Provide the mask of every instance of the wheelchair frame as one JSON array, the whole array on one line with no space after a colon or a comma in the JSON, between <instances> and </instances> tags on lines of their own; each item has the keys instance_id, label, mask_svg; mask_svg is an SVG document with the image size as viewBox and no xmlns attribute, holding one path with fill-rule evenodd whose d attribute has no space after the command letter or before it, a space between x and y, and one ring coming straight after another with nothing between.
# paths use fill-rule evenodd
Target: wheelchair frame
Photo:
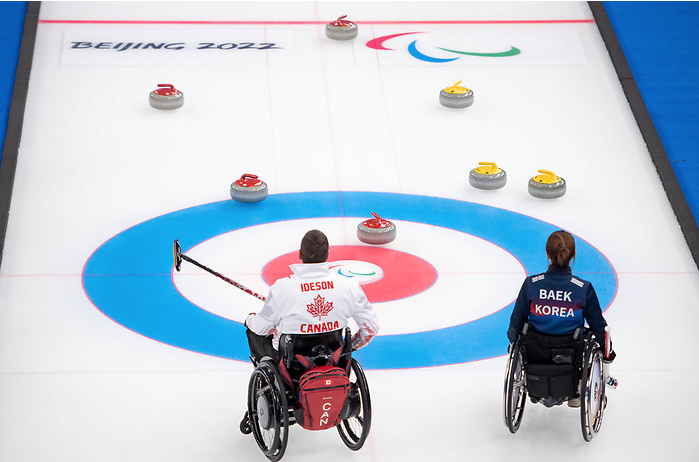
<instances>
[{"instance_id":1,"label":"wheelchair frame","mask_svg":"<svg viewBox=\"0 0 699 462\"><path fill-rule=\"evenodd\" d=\"M606 404L606 387L603 370L603 350L598 341L588 329L576 334L584 336L579 340L583 342L582 361L579 372L581 380L580 391L581 404L580 409L581 429L584 440L589 442L597 435L600 430ZM516 433L521 425L527 396L526 364L522 352L522 336L527 334L528 325L525 324L523 332L511 346L505 376L505 383L503 395L503 406L505 423L511 433Z\"/></svg>"},{"instance_id":2,"label":"wheelchair frame","mask_svg":"<svg viewBox=\"0 0 699 462\"><path fill-rule=\"evenodd\" d=\"M247 401L247 412L240 425L241 432L245 434L252 433L258 445L266 457L273 462L280 460L283 456L287 447L289 427L297 423L293 410L296 399L296 383L292 380L295 389L291 389L280 371L280 367L271 357L263 357L256 366L249 381ZM341 439L348 448L354 451L361 449L370 431L372 414L369 390L364 372L359 364L351 355L351 348L345 348L351 340L349 327L345 331L342 356L348 361L348 374L351 386L359 395L359 407L356 414L343 419L336 427ZM317 361L327 361L331 355L319 354L309 358L312 365ZM289 365L291 360L285 353L279 361Z\"/></svg>"}]
</instances>

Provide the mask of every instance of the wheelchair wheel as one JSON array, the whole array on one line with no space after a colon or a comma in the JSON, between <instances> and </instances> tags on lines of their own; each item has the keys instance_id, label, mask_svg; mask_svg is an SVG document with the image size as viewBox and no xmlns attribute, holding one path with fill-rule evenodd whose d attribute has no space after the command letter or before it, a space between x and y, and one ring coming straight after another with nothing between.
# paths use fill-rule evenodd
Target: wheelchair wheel
<instances>
[{"instance_id":1,"label":"wheelchair wheel","mask_svg":"<svg viewBox=\"0 0 699 462\"><path fill-rule=\"evenodd\" d=\"M582 375L581 400L580 413L581 411L581 426L583 437L587 442L591 441L597 434L600 429L604 412L606 405L605 387L603 369L603 352L595 343L586 350L583 364Z\"/></svg>"},{"instance_id":2,"label":"wheelchair wheel","mask_svg":"<svg viewBox=\"0 0 699 462\"><path fill-rule=\"evenodd\" d=\"M522 421L527 394L524 382L523 360L521 350L521 344L518 339L513 345L510 353L507 365L505 379L505 384L503 396L504 400L504 417L505 423L511 433L516 433Z\"/></svg>"},{"instance_id":3,"label":"wheelchair wheel","mask_svg":"<svg viewBox=\"0 0 699 462\"><path fill-rule=\"evenodd\" d=\"M288 418L288 405L282 379L272 360L264 358L253 372L249 382L248 395L248 415L250 427L258 445L267 458L272 461L277 461L282 458L286 449L289 425Z\"/></svg>"},{"instance_id":4,"label":"wheelchair wheel","mask_svg":"<svg viewBox=\"0 0 699 462\"><path fill-rule=\"evenodd\" d=\"M360 404L357 415L346 418L336 427L342 440L349 449L356 451L362 447L369 433L371 424L371 406L369 390L365 376L361 367L353 357L351 361L350 380L352 387L357 387L359 394Z\"/></svg>"}]
</instances>

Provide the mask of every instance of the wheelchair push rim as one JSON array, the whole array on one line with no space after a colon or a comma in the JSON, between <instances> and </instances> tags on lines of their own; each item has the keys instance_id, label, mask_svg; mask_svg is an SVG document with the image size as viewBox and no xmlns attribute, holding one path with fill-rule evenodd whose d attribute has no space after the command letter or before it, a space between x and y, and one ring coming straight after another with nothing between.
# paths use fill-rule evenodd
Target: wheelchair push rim
<instances>
[{"instance_id":1,"label":"wheelchair push rim","mask_svg":"<svg viewBox=\"0 0 699 462\"><path fill-rule=\"evenodd\" d=\"M503 407L505 424L511 433L516 433L522 421L527 394L524 381L523 359L521 352L521 343L518 339L513 345L508 360L505 377L505 383L503 395Z\"/></svg>"},{"instance_id":2,"label":"wheelchair push rim","mask_svg":"<svg viewBox=\"0 0 699 462\"><path fill-rule=\"evenodd\" d=\"M588 442L592 440L597 434L601 428L603 416L606 405L606 389L604 381L603 366L603 357L602 350L597 346L593 346L586 354L585 360L583 366L581 397L581 428L584 440Z\"/></svg>"},{"instance_id":3,"label":"wheelchair push rim","mask_svg":"<svg viewBox=\"0 0 699 462\"><path fill-rule=\"evenodd\" d=\"M350 449L354 451L358 450L363 446L369 433L371 425L371 407L370 396L366 378L360 365L353 357L351 361L350 377L350 383L358 388L360 400L359 413L355 416L349 417L341 421L336 427L344 444Z\"/></svg>"},{"instance_id":4,"label":"wheelchair push rim","mask_svg":"<svg viewBox=\"0 0 699 462\"><path fill-rule=\"evenodd\" d=\"M286 449L289 425L288 416L288 405L281 377L270 358L266 358L261 361L251 376L248 389L248 415L250 427L258 445L266 457L273 462L280 460L283 456Z\"/></svg>"}]
</instances>

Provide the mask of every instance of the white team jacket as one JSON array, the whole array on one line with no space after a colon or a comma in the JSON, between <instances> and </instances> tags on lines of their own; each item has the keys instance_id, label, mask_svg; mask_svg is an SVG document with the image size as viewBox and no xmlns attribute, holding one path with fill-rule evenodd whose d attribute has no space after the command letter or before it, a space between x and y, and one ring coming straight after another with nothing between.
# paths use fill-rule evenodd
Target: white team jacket
<instances>
[{"instance_id":1,"label":"white team jacket","mask_svg":"<svg viewBox=\"0 0 699 462\"><path fill-rule=\"evenodd\" d=\"M311 264L295 264L290 266L294 274L288 277L277 280L270 288L270 292L261 311L256 316L250 316L246 322L247 327L258 335L273 335L273 347L278 350L280 334L309 334L326 332L347 327L348 318L353 318L361 330L353 335L352 346L357 349L363 347L375 336L379 329L378 318L362 289L357 282L329 270L329 262Z\"/></svg>"}]
</instances>

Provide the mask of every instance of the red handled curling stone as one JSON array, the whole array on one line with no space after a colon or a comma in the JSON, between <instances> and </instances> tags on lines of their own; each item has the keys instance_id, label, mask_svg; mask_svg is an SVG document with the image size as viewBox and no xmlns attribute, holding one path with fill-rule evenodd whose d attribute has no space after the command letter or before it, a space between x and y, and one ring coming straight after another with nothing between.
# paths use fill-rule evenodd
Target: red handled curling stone
<instances>
[{"instance_id":1,"label":"red handled curling stone","mask_svg":"<svg viewBox=\"0 0 699 462\"><path fill-rule=\"evenodd\" d=\"M383 219L377 214L372 212L374 218L361 222L357 228L357 236L360 241L368 244L379 245L390 243L396 238L396 228L394 224L388 220Z\"/></svg>"},{"instance_id":2,"label":"red handled curling stone","mask_svg":"<svg viewBox=\"0 0 699 462\"><path fill-rule=\"evenodd\" d=\"M343 15L333 22L326 24L326 35L330 38L336 40L350 40L355 38L358 33L358 27L354 22L344 19L348 15Z\"/></svg>"},{"instance_id":3,"label":"red handled curling stone","mask_svg":"<svg viewBox=\"0 0 699 462\"><path fill-rule=\"evenodd\" d=\"M230 194L232 199L241 202L258 202L264 200L268 194L268 188L266 183L259 179L257 175L247 174L243 174L241 178L232 183L230 187Z\"/></svg>"},{"instance_id":4,"label":"red handled curling stone","mask_svg":"<svg viewBox=\"0 0 699 462\"><path fill-rule=\"evenodd\" d=\"M158 89L152 91L149 96L149 103L154 108L162 110L173 110L182 107L184 100L184 96L182 92L178 90L171 84L158 84Z\"/></svg>"}]
</instances>

